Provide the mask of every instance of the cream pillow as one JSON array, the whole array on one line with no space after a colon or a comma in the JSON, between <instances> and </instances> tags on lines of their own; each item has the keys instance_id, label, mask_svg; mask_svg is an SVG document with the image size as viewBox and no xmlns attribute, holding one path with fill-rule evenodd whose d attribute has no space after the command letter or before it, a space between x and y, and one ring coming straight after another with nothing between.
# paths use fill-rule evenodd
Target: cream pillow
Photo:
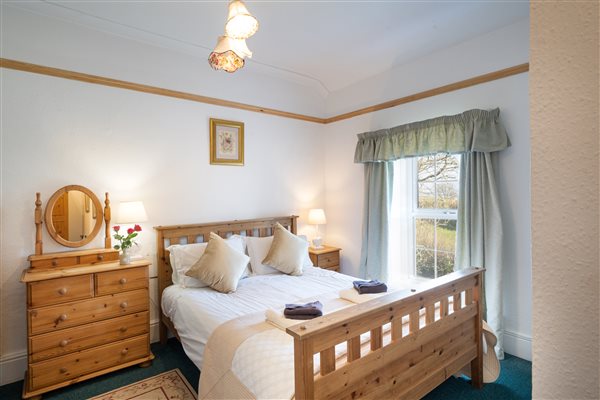
<instances>
[{"instance_id":1,"label":"cream pillow","mask_svg":"<svg viewBox=\"0 0 600 400\"><path fill-rule=\"evenodd\" d=\"M177 284L185 288L199 288L209 286L193 277L186 276L186 272L197 262L204 253L208 242L203 243L197 243L181 245L172 245L167 248L170 254L170 261L172 269L172 280L173 284ZM232 248L243 254L245 253L245 237L238 235L233 235L225 240ZM249 271L247 267L242 277L249 275Z\"/></svg>"},{"instance_id":2,"label":"cream pillow","mask_svg":"<svg viewBox=\"0 0 600 400\"><path fill-rule=\"evenodd\" d=\"M268 254L272 244L273 236L263 237L253 237L250 236L246 237L247 249L250 260L250 264L253 275L257 275L276 274L281 272L273 268L263 264L262 262ZM303 263L303 267L312 267L313 265L307 250ZM298 238L300 238L308 243L307 238L303 235L298 235Z\"/></svg>"},{"instance_id":3,"label":"cream pillow","mask_svg":"<svg viewBox=\"0 0 600 400\"><path fill-rule=\"evenodd\" d=\"M272 267L284 273L292 275L301 275L303 271L303 266L308 249L309 243L290 232L277 222L274 231L273 240L269 251L262 264Z\"/></svg>"},{"instance_id":4,"label":"cream pillow","mask_svg":"<svg viewBox=\"0 0 600 400\"><path fill-rule=\"evenodd\" d=\"M245 270L249 260L248 256L234 249L228 245L226 241L216 234L211 232L209 241L205 251L198 261L186 273L186 275L196 278L205 283L212 288L220 292L227 293L234 292L242 275Z\"/></svg>"}]
</instances>

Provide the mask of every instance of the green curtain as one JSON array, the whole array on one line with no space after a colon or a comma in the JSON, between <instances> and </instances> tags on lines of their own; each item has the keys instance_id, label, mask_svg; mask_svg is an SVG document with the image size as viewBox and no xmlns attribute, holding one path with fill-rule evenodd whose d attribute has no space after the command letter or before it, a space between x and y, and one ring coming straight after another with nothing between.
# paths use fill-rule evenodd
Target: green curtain
<instances>
[{"instance_id":1,"label":"green curtain","mask_svg":"<svg viewBox=\"0 0 600 400\"><path fill-rule=\"evenodd\" d=\"M462 154L461 177L457 223L457 243L455 263L455 269L477 266L487 268L484 283L484 313L487 305L488 324L496 331L498 338L497 352L502 356L503 333L501 284L502 270L502 225L493 165L495 153L510 146L510 141L499 117L500 109L486 110L475 109L451 116L445 116L366 133L359 134L355 154L355 163L363 163L365 167L365 202L364 206L360 272L363 278L386 280L388 273L388 220L392 190L392 162L397 159L434 154L439 152Z\"/></svg>"},{"instance_id":2,"label":"green curtain","mask_svg":"<svg viewBox=\"0 0 600 400\"><path fill-rule=\"evenodd\" d=\"M365 188L361 256L359 273L362 278L369 279L376 279L387 281L388 271L388 223L392 198L393 162L374 162L365 164L364 171L364 184Z\"/></svg>"},{"instance_id":3,"label":"green curtain","mask_svg":"<svg viewBox=\"0 0 600 400\"><path fill-rule=\"evenodd\" d=\"M474 266L481 266L486 268L483 288L484 292L484 317L490 326L495 330L498 340L496 348L499 357L503 359L503 318L502 295L502 246L503 242L502 223L500 211L499 196L496 184L495 172L497 163L497 153L465 153L461 155L460 178L455 265L455 269L462 269Z\"/></svg>"},{"instance_id":4,"label":"green curtain","mask_svg":"<svg viewBox=\"0 0 600 400\"><path fill-rule=\"evenodd\" d=\"M487 110L473 109L457 115L440 117L428 120L403 125L392 128L359 134L355 154L355 163L361 163L391 161L402 158L433 154L441 152L452 153L479 152L495 152L510 146L510 142L505 130L499 119L499 109Z\"/></svg>"}]
</instances>

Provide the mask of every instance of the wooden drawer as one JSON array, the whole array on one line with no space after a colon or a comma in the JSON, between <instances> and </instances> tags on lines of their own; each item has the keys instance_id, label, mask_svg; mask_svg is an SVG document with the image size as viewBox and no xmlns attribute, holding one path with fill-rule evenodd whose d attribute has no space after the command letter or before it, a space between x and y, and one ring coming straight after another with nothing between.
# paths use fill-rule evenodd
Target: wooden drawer
<instances>
[{"instance_id":1,"label":"wooden drawer","mask_svg":"<svg viewBox=\"0 0 600 400\"><path fill-rule=\"evenodd\" d=\"M317 260L317 266L324 268L339 266L339 252L333 252L329 253L323 254L318 255Z\"/></svg>"},{"instance_id":2,"label":"wooden drawer","mask_svg":"<svg viewBox=\"0 0 600 400\"><path fill-rule=\"evenodd\" d=\"M96 274L96 295L102 295L121 292L135 289L146 288L148 287L148 268L144 267L132 268L106 272Z\"/></svg>"},{"instance_id":3,"label":"wooden drawer","mask_svg":"<svg viewBox=\"0 0 600 400\"><path fill-rule=\"evenodd\" d=\"M80 256L80 264L94 264L111 262L119 260L119 256L118 252L108 252L106 253L101 253L97 254L85 255Z\"/></svg>"},{"instance_id":4,"label":"wooden drawer","mask_svg":"<svg viewBox=\"0 0 600 400\"><path fill-rule=\"evenodd\" d=\"M52 384L74 379L82 375L120 364L140 358L149 354L149 340L148 333L144 335L124 340L119 342L82 351L49 360L36 363L30 365L29 376L31 389L36 389L45 387Z\"/></svg>"},{"instance_id":5,"label":"wooden drawer","mask_svg":"<svg viewBox=\"0 0 600 400\"><path fill-rule=\"evenodd\" d=\"M33 335L52 331L106 319L136 312L146 311L148 308L148 289L138 289L138 290L119 293L81 301L34 309L28 311L28 320L29 333Z\"/></svg>"},{"instance_id":6,"label":"wooden drawer","mask_svg":"<svg viewBox=\"0 0 600 400\"><path fill-rule=\"evenodd\" d=\"M46 280L42 281L32 282L28 284L28 302L31 307L36 307L67 302L79 299L91 298L93 295L93 274L85 275Z\"/></svg>"},{"instance_id":7,"label":"wooden drawer","mask_svg":"<svg viewBox=\"0 0 600 400\"><path fill-rule=\"evenodd\" d=\"M61 257L33 260L31 262L31 268L61 268L66 267L73 266L78 264L78 256L73 256L71 257Z\"/></svg>"},{"instance_id":8,"label":"wooden drawer","mask_svg":"<svg viewBox=\"0 0 600 400\"><path fill-rule=\"evenodd\" d=\"M59 356L93 347L110 343L130 337L148 333L149 321L149 313L146 311L72 328L63 329L56 332L52 332L31 337L29 342L30 362L37 362L46 359Z\"/></svg>"}]
</instances>

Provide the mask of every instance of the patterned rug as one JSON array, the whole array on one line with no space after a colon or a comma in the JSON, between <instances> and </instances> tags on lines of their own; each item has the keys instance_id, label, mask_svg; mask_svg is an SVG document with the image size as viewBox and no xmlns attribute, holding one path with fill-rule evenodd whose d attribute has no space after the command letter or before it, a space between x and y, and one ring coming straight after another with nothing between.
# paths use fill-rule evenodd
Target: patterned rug
<instances>
[{"instance_id":1,"label":"patterned rug","mask_svg":"<svg viewBox=\"0 0 600 400\"><path fill-rule=\"evenodd\" d=\"M193 388L182 374L179 369L174 369L137 382L89 399L92 400L195 400L197 395Z\"/></svg>"}]
</instances>

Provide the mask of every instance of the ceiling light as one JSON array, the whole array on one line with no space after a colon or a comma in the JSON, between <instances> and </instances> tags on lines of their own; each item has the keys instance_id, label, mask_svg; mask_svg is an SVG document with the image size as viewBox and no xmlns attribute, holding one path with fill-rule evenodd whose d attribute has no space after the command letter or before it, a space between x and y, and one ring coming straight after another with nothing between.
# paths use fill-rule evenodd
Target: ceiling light
<instances>
[{"instance_id":1,"label":"ceiling light","mask_svg":"<svg viewBox=\"0 0 600 400\"><path fill-rule=\"evenodd\" d=\"M247 47L244 39L233 39L227 36L219 36L216 47L209 56L208 61L212 68L216 70L223 70L231 73L244 66L244 57L252 57L252 53Z\"/></svg>"},{"instance_id":2,"label":"ceiling light","mask_svg":"<svg viewBox=\"0 0 600 400\"><path fill-rule=\"evenodd\" d=\"M245 39L255 34L259 26L258 22L255 17L251 15L242 1L238 0L234 0L229 5L228 19L225 26L226 35L235 39Z\"/></svg>"}]
</instances>

